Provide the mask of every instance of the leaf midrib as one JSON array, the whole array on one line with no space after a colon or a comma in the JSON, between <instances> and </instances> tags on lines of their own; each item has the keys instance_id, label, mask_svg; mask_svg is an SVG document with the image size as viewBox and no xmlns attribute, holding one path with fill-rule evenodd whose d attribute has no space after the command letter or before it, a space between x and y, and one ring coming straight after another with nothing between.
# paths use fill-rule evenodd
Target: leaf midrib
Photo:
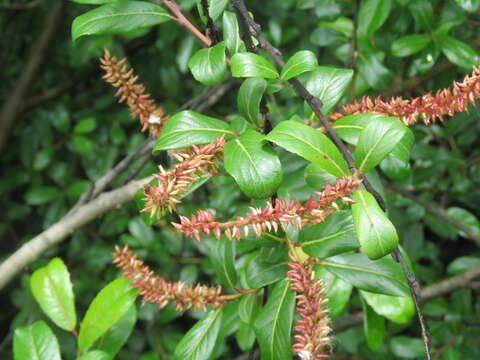
<instances>
[{"instance_id":1,"label":"leaf midrib","mask_svg":"<svg viewBox=\"0 0 480 360\"><path fill-rule=\"evenodd\" d=\"M269 342L270 353L273 355L275 333L276 325L278 321L282 306L283 306L285 298L288 292L289 288L289 286L288 282L287 282L281 298L279 303L280 305L276 311L273 323L273 328L272 335Z\"/></svg>"},{"instance_id":2,"label":"leaf midrib","mask_svg":"<svg viewBox=\"0 0 480 360\"><path fill-rule=\"evenodd\" d=\"M91 23L95 21L99 21L104 20L110 18L122 16L137 15L159 15L164 17L168 17L165 13L153 11L136 11L134 12L129 12L112 14L100 16L91 19L85 22L81 23L79 27L85 27Z\"/></svg>"},{"instance_id":3,"label":"leaf midrib","mask_svg":"<svg viewBox=\"0 0 480 360\"><path fill-rule=\"evenodd\" d=\"M377 228L370 215L369 210L364 197L362 193L358 191L358 194L360 197L361 202L364 209L364 213L368 219L368 220L376 235L378 241L377 242L379 246L381 249L382 253L385 253L385 248L383 247L382 240Z\"/></svg>"},{"instance_id":4,"label":"leaf midrib","mask_svg":"<svg viewBox=\"0 0 480 360\"><path fill-rule=\"evenodd\" d=\"M220 313L222 309L223 308L218 308L220 309L217 309L212 320L208 323L206 328L204 332L201 335L198 342L195 344L190 353L191 354L195 353L199 347L199 346L203 341L203 339L207 336L210 329L212 327Z\"/></svg>"},{"instance_id":5,"label":"leaf midrib","mask_svg":"<svg viewBox=\"0 0 480 360\"><path fill-rule=\"evenodd\" d=\"M340 231L330 235L317 239L305 242L302 242L302 246L315 244L318 243L343 235L347 233L346 229L345 231Z\"/></svg>"}]
</instances>

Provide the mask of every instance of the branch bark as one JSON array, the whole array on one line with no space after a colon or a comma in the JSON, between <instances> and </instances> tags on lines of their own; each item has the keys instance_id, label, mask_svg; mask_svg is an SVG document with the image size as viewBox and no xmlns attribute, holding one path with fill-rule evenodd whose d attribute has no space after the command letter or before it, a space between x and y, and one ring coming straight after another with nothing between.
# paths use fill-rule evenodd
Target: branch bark
<instances>
[{"instance_id":1,"label":"branch bark","mask_svg":"<svg viewBox=\"0 0 480 360\"><path fill-rule=\"evenodd\" d=\"M45 26L42 32L33 46L27 63L19 79L15 88L6 99L0 111L0 150L5 143L9 131L14 120L21 108L26 94L31 84L37 75L41 66L45 59L48 49L51 44L57 28L61 21L64 5L64 0L57 0L51 7L45 20Z\"/></svg>"},{"instance_id":2,"label":"branch bark","mask_svg":"<svg viewBox=\"0 0 480 360\"><path fill-rule=\"evenodd\" d=\"M42 255L46 250L64 240L76 230L108 211L114 209L118 208L131 201L140 187L149 182L153 178L149 177L138 181L133 181L126 185L112 191L104 193L94 200L77 208L74 213L65 215L62 219L26 243L0 265L0 290L22 270L22 269Z\"/></svg>"}]
</instances>

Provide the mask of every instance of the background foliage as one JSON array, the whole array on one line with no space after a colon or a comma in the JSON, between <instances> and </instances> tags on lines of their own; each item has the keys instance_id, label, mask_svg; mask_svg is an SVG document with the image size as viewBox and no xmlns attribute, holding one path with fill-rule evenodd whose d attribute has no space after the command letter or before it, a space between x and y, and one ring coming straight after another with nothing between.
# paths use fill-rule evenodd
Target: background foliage
<instances>
[{"instance_id":1,"label":"background foliage","mask_svg":"<svg viewBox=\"0 0 480 360\"><path fill-rule=\"evenodd\" d=\"M70 28L73 19L91 9L90 5L65 2L62 18L46 54L29 53L51 8L47 1L40 1L31 9L10 9L12 2L3 0L0 4L1 49L0 99L6 99L12 92L30 57L43 56L43 65L29 85L2 150L0 187L3 209L0 216L1 254L5 258L27 240L60 219L94 181L144 142L146 135L139 133L137 123L131 119L126 108L115 103L112 89L101 80L97 60L106 46L119 57L126 56L154 98L171 114L178 112L182 105L200 94L204 88L190 73L194 52L201 48L189 33L172 22L119 35L84 36L72 43ZM444 208L448 216L467 227L479 239L480 183L480 115L476 108L429 127L418 125L412 128L416 138L409 168L400 168L387 162L381 165L389 214L399 233L400 241L413 263L421 285L431 284L480 264L480 250L467 234L447 223L420 203L401 194L398 189L426 202L435 208ZM476 62L479 1L444 1L362 1L359 12L357 74L354 81L356 97L367 94L415 96L450 85L455 80L460 80ZM31 274L55 256L61 257L68 266L73 283L77 313L83 315L95 295L119 274L110 262L114 244L127 244L158 272L175 281L223 283L215 271L215 261L208 240L200 243L185 239L168 227L150 228L144 223L135 204L131 203L100 218L77 231L64 243L52 248L0 293L3 310L0 314L0 357L11 358L13 329L41 320L48 321L31 293L29 283ZM354 10L353 1L327 0L284 0L247 3L273 44L281 48L286 58L299 50L311 50L320 64L348 68ZM468 287L424 304L437 359L477 359L480 354L480 306L478 281ZM137 307L138 319L130 337L118 355L118 359L167 359L171 357L179 340L204 313L190 310L180 317L170 306L160 312L156 305L142 304ZM360 325L335 334L335 359L365 359L422 358L423 349L415 319L401 324L389 321L385 325L386 341L373 353ZM207 205L216 209L218 217L229 218L243 211L250 202L230 177L217 177L179 206L184 215ZM303 177L304 160L283 153L282 164L285 174L278 192L283 197L294 196L303 201L318 181ZM288 119L305 107L288 89L278 93L269 106L276 119ZM232 359L251 348L248 331L240 329L236 338L230 337L214 350L219 358ZM146 164L141 158L111 184L112 188L123 184L132 174L140 178L156 171L156 163L168 161L160 156L152 156ZM236 91L229 91L204 113L221 119L237 107ZM72 335L52 326L65 358L74 358L76 349ZM372 311L355 290L340 318L359 310ZM178 2L193 21L199 17L195 0ZM237 253L247 252L252 244L239 243ZM216 22L219 27L225 24L221 17ZM238 105L239 113L249 112Z\"/></svg>"}]
</instances>

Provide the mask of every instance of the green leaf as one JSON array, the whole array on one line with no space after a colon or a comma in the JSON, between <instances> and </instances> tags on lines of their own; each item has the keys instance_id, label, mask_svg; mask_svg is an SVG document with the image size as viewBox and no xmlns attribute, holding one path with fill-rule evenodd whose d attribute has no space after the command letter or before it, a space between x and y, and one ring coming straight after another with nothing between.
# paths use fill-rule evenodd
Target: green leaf
<instances>
[{"instance_id":1,"label":"green leaf","mask_svg":"<svg viewBox=\"0 0 480 360\"><path fill-rule=\"evenodd\" d=\"M404 336L397 336L390 339L390 348L392 352L397 358L416 359L424 357L425 353L424 352L425 350L423 342L421 339Z\"/></svg>"},{"instance_id":2,"label":"green leaf","mask_svg":"<svg viewBox=\"0 0 480 360\"><path fill-rule=\"evenodd\" d=\"M285 279L275 284L270 293L266 304L259 314L254 324L255 332L261 349L262 360L270 360L291 359L292 355L290 347L291 337L291 332L295 302L295 293L290 289L288 280Z\"/></svg>"},{"instance_id":3,"label":"green leaf","mask_svg":"<svg viewBox=\"0 0 480 360\"><path fill-rule=\"evenodd\" d=\"M462 273L476 266L480 266L480 257L478 256L463 256L456 259L448 265L447 269L447 273L450 275L457 275Z\"/></svg>"},{"instance_id":4,"label":"green leaf","mask_svg":"<svg viewBox=\"0 0 480 360\"><path fill-rule=\"evenodd\" d=\"M353 77L353 71L349 69L343 69L331 67L320 66L310 74L306 82L306 87L309 92L316 97L317 97L322 101L323 105L321 109L322 113L326 115L335 107L340 100L350 84ZM311 114L311 109L309 108L308 113Z\"/></svg>"},{"instance_id":5,"label":"green leaf","mask_svg":"<svg viewBox=\"0 0 480 360\"><path fill-rule=\"evenodd\" d=\"M242 191L249 197L262 199L270 196L275 192L282 181L283 175L280 161L277 154L269 144L262 142L263 136L253 130L249 130L240 137L227 142L224 148L224 165L227 172L232 175Z\"/></svg>"},{"instance_id":6,"label":"green leaf","mask_svg":"<svg viewBox=\"0 0 480 360\"><path fill-rule=\"evenodd\" d=\"M415 307L413 301L410 296L402 296L402 297L378 294L360 290L360 292L363 298L373 309L376 313L394 322L402 324L407 323L410 321L415 312Z\"/></svg>"},{"instance_id":7,"label":"green leaf","mask_svg":"<svg viewBox=\"0 0 480 360\"><path fill-rule=\"evenodd\" d=\"M384 118L390 118L380 114L353 114L355 115L344 116L333 124L333 128L343 140L353 145L357 145L360 135L367 126L371 123L386 121L390 120L381 120ZM414 136L412 131L406 131L404 136L398 144L392 151L391 154L405 163L409 162L410 152L414 142Z\"/></svg>"},{"instance_id":8,"label":"green leaf","mask_svg":"<svg viewBox=\"0 0 480 360\"><path fill-rule=\"evenodd\" d=\"M225 51L225 46L223 42L221 42L212 47L199 50L193 55L188 64L189 67L195 79L205 85L213 85L222 81L226 73L227 69Z\"/></svg>"},{"instance_id":9,"label":"green leaf","mask_svg":"<svg viewBox=\"0 0 480 360\"><path fill-rule=\"evenodd\" d=\"M309 255L321 258L325 258L342 253L354 250L358 248L359 244L356 237L353 221L350 211L342 211L330 215L324 222L305 228L300 232L298 241L300 242L304 251Z\"/></svg>"},{"instance_id":10,"label":"green leaf","mask_svg":"<svg viewBox=\"0 0 480 360\"><path fill-rule=\"evenodd\" d=\"M348 172L347 166L339 150L327 136L307 125L294 121L281 121L266 137L266 139L275 143L288 151L296 154L317 165L332 174L338 177L347 176Z\"/></svg>"},{"instance_id":11,"label":"green leaf","mask_svg":"<svg viewBox=\"0 0 480 360\"><path fill-rule=\"evenodd\" d=\"M409 56L418 52L426 48L432 40L426 35L422 34L413 34L415 35L410 35L402 37L394 41L391 46L391 51L394 56L399 57L404 57Z\"/></svg>"},{"instance_id":12,"label":"green leaf","mask_svg":"<svg viewBox=\"0 0 480 360\"><path fill-rule=\"evenodd\" d=\"M68 270L63 262L60 258L55 258L50 261L48 265L35 271L30 280L30 286L34 297L46 315L59 327L67 331L72 331L76 326L76 315L74 303L74 296Z\"/></svg>"},{"instance_id":13,"label":"green leaf","mask_svg":"<svg viewBox=\"0 0 480 360\"><path fill-rule=\"evenodd\" d=\"M374 122L370 122L360 134L355 151L355 159L356 166L360 172L365 173L369 172L385 158L398 144L409 130L400 120L390 117L383 117L378 119Z\"/></svg>"},{"instance_id":14,"label":"green leaf","mask_svg":"<svg viewBox=\"0 0 480 360\"><path fill-rule=\"evenodd\" d=\"M241 320L246 323L251 324L255 317L255 311L257 307L258 301L258 293L253 293L251 294L247 294L243 296L240 300L238 309L238 313Z\"/></svg>"},{"instance_id":15,"label":"green leaf","mask_svg":"<svg viewBox=\"0 0 480 360\"><path fill-rule=\"evenodd\" d=\"M392 252L398 245L398 236L394 226L377 203L374 197L368 192L363 190L359 190L354 193L352 197L355 202L352 206L352 211L355 228L362 250L370 259L378 259Z\"/></svg>"},{"instance_id":16,"label":"green leaf","mask_svg":"<svg viewBox=\"0 0 480 360\"><path fill-rule=\"evenodd\" d=\"M384 340L385 330L385 323L384 318L378 315L366 302L362 302L363 311L364 327L364 331L367 342L368 347L374 352L378 351L382 344Z\"/></svg>"},{"instance_id":17,"label":"green leaf","mask_svg":"<svg viewBox=\"0 0 480 360\"><path fill-rule=\"evenodd\" d=\"M154 154L162 150L167 150L184 148L196 144L203 144L212 142L222 135L234 134L229 125L225 122L190 110L186 110L178 113L168 119L164 125L162 132L153 150Z\"/></svg>"},{"instance_id":18,"label":"green leaf","mask_svg":"<svg viewBox=\"0 0 480 360\"><path fill-rule=\"evenodd\" d=\"M229 2L228 0L208 0L209 8L208 12L213 21L215 21L220 17L227 6Z\"/></svg>"},{"instance_id":19,"label":"green leaf","mask_svg":"<svg viewBox=\"0 0 480 360\"><path fill-rule=\"evenodd\" d=\"M215 345L219 332L222 321L222 308L210 311L188 331L178 344L175 350L174 359L183 360L200 360L209 359L215 349Z\"/></svg>"},{"instance_id":20,"label":"green leaf","mask_svg":"<svg viewBox=\"0 0 480 360\"><path fill-rule=\"evenodd\" d=\"M252 325L244 322L242 322L239 327L237 332L236 333L236 340L239 347L243 352L247 352L251 350L254 344L256 339L254 329Z\"/></svg>"},{"instance_id":21,"label":"green leaf","mask_svg":"<svg viewBox=\"0 0 480 360\"><path fill-rule=\"evenodd\" d=\"M80 134L84 134L92 132L96 127L97 126L96 119L92 117L86 117L88 118L84 118L77 123L74 129L74 133Z\"/></svg>"},{"instance_id":22,"label":"green leaf","mask_svg":"<svg viewBox=\"0 0 480 360\"><path fill-rule=\"evenodd\" d=\"M14 360L61 360L59 344L54 334L45 322L41 321L37 321L32 325L15 329L13 340L13 346Z\"/></svg>"},{"instance_id":23,"label":"green leaf","mask_svg":"<svg viewBox=\"0 0 480 360\"><path fill-rule=\"evenodd\" d=\"M365 0L361 2L358 18L358 34L361 36L369 37L373 35L384 23L388 17L390 13L392 6L392 0Z\"/></svg>"},{"instance_id":24,"label":"green leaf","mask_svg":"<svg viewBox=\"0 0 480 360\"><path fill-rule=\"evenodd\" d=\"M97 349L101 350L109 355L109 359L113 359L115 356L126 342L132 332L134 327L137 320L137 313L136 308L134 304L127 310L127 311L105 334L99 338L94 347Z\"/></svg>"},{"instance_id":25,"label":"green leaf","mask_svg":"<svg viewBox=\"0 0 480 360\"><path fill-rule=\"evenodd\" d=\"M72 39L75 40L84 35L119 34L148 27L166 22L170 20L168 13L165 9L158 5L146 2L138 1L120 1L114 3L103 5L75 18L72 24Z\"/></svg>"},{"instance_id":26,"label":"green leaf","mask_svg":"<svg viewBox=\"0 0 480 360\"><path fill-rule=\"evenodd\" d=\"M280 280L285 277L286 272L288 271L288 267L284 261L273 263L268 262L258 253L249 263L246 272L246 278L248 285L251 289L255 289L263 287L274 283Z\"/></svg>"},{"instance_id":27,"label":"green leaf","mask_svg":"<svg viewBox=\"0 0 480 360\"><path fill-rule=\"evenodd\" d=\"M93 300L88 308L80 327L78 342L79 351L84 351L89 347L113 325L130 309L136 298L136 290L130 286L130 281L126 279L120 278L113 281L101 290Z\"/></svg>"},{"instance_id":28,"label":"green leaf","mask_svg":"<svg viewBox=\"0 0 480 360\"><path fill-rule=\"evenodd\" d=\"M317 267L315 274L316 278L322 278L324 285L324 289L326 296L328 299L327 305L329 313L329 317L333 319L341 315L348 303L352 294L353 286L349 283L336 276L332 272L327 271L325 267Z\"/></svg>"},{"instance_id":29,"label":"green leaf","mask_svg":"<svg viewBox=\"0 0 480 360\"><path fill-rule=\"evenodd\" d=\"M78 360L109 360L113 358L109 356L110 355L100 350L93 350L86 353L77 359Z\"/></svg>"},{"instance_id":30,"label":"green leaf","mask_svg":"<svg viewBox=\"0 0 480 360\"><path fill-rule=\"evenodd\" d=\"M212 247L210 253L214 267L222 282L226 286L235 289L237 280L237 273L235 267L236 245L236 241L230 240L224 236L221 239L212 243Z\"/></svg>"},{"instance_id":31,"label":"green leaf","mask_svg":"<svg viewBox=\"0 0 480 360\"><path fill-rule=\"evenodd\" d=\"M356 62L359 73L369 86L376 90L380 90L384 89L389 86L392 78L393 74L390 69L383 65L383 58L381 54L369 52L370 51L361 51L358 53L357 64Z\"/></svg>"},{"instance_id":32,"label":"green leaf","mask_svg":"<svg viewBox=\"0 0 480 360\"><path fill-rule=\"evenodd\" d=\"M303 73L314 70L318 65L318 61L316 56L313 52L306 50L295 52L295 54L287 61L281 72L280 78L282 81L286 81Z\"/></svg>"},{"instance_id":33,"label":"green leaf","mask_svg":"<svg viewBox=\"0 0 480 360\"><path fill-rule=\"evenodd\" d=\"M25 193L24 198L25 202L30 205L40 205L48 203L62 196L58 188L49 186L36 186L31 188Z\"/></svg>"},{"instance_id":34,"label":"green leaf","mask_svg":"<svg viewBox=\"0 0 480 360\"><path fill-rule=\"evenodd\" d=\"M237 20L235 13L226 10L223 14L222 24L223 22L223 37L227 48L230 55L233 55L239 52L245 51L245 46L239 35L239 28Z\"/></svg>"},{"instance_id":35,"label":"green leaf","mask_svg":"<svg viewBox=\"0 0 480 360\"><path fill-rule=\"evenodd\" d=\"M348 254L346 255L338 255L321 262L328 270L340 278L361 289L376 293L397 296L409 296L410 292L409 288L400 265L389 258L383 258L375 261L369 260L364 254Z\"/></svg>"},{"instance_id":36,"label":"green leaf","mask_svg":"<svg viewBox=\"0 0 480 360\"><path fill-rule=\"evenodd\" d=\"M323 169L314 164L310 164L305 167L304 174L305 180L308 185L315 189L324 189L325 183L334 184L336 180L336 177L327 172Z\"/></svg>"},{"instance_id":37,"label":"green leaf","mask_svg":"<svg viewBox=\"0 0 480 360\"><path fill-rule=\"evenodd\" d=\"M260 110L260 103L267 86L266 80L257 78L251 78L245 80L240 87L237 99L237 104L239 112L247 119L255 125L259 126L261 122L261 118L259 114Z\"/></svg>"},{"instance_id":38,"label":"green leaf","mask_svg":"<svg viewBox=\"0 0 480 360\"><path fill-rule=\"evenodd\" d=\"M393 180L397 181L401 181L407 179L412 173L412 171L409 164L403 162L397 158L391 155L389 155L380 163L380 167L383 173Z\"/></svg>"},{"instance_id":39,"label":"green leaf","mask_svg":"<svg viewBox=\"0 0 480 360\"><path fill-rule=\"evenodd\" d=\"M442 52L447 57L449 61L463 68L470 69L474 66L478 64L478 53L467 44L461 41L450 36L445 36L439 44Z\"/></svg>"},{"instance_id":40,"label":"green leaf","mask_svg":"<svg viewBox=\"0 0 480 360\"><path fill-rule=\"evenodd\" d=\"M452 218L464 226L476 235L480 237L480 223L476 216L470 212L462 208L456 207L449 207L446 211L447 215ZM468 235L455 227L455 231L461 236L468 238Z\"/></svg>"},{"instance_id":41,"label":"green leaf","mask_svg":"<svg viewBox=\"0 0 480 360\"><path fill-rule=\"evenodd\" d=\"M266 59L259 55L253 53L246 52L242 53L237 53L232 56L231 61L231 66L232 76L235 77L250 78L248 77L259 78L264 78L275 79L279 77L279 75L275 67Z\"/></svg>"},{"instance_id":42,"label":"green leaf","mask_svg":"<svg viewBox=\"0 0 480 360\"><path fill-rule=\"evenodd\" d=\"M430 0L417 0L413 2L408 6L411 13L415 20L416 24L424 29L429 30L433 28L434 21L434 17L433 8Z\"/></svg>"}]
</instances>

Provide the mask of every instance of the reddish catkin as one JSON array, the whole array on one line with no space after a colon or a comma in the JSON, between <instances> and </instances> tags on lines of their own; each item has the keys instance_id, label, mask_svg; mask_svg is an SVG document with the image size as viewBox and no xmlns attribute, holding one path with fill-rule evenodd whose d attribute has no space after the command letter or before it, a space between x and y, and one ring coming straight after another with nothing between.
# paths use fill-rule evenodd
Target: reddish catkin
<instances>
[{"instance_id":1,"label":"reddish catkin","mask_svg":"<svg viewBox=\"0 0 480 360\"><path fill-rule=\"evenodd\" d=\"M462 112L466 111L469 103L475 106L475 100L480 97L480 67L474 67L471 74L467 75L462 82L454 82L452 87L439 90L434 95L430 92L422 96L411 99L404 99L400 97L395 97L389 100L384 101L379 97L373 99L369 97L364 97L359 101L343 105L340 112L330 114L331 119L336 120L347 115L365 113L377 113L397 117L401 119L406 125L410 125L416 122L420 119L427 125L438 120L443 121L444 116L452 116L457 112Z\"/></svg>"},{"instance_id":2,"label":"reddish catkin","mask_svg":"<svg viewBox=\"0 0 480 360\"><path fill-rule=\"evenodd\" d=\"M184 216L180 216L180 223L172 223L175 228L186 235L200 240L200 234L213 235L218 239L223 231L229 239L241 238L241 228L247 237L251 229L258 236L267 231L278 231L279 227L285 228L289 223L298 228L306 224L312 225L323 221L328 215L337 210L335 201L340 200L349 203L353 201L347 196L358 187L361 181L356 176L349 178L338 179L333 187L328 183L323 191L315 193L319 199L312 197L303 205L294 199L288 202L283 199L277 198L274 204L268 202L264 209L250 207L250 211L243 217L239 216L234 220L224 223L216 221L211 211L200 210L194 215L190 219Z\"/></svg>"},{"instance_id":3,"label":"reddish catkin","mask_svg":"<svg viewBox=\"0 0 480 360\"><path fill-rule=\"evenodd\" d=\"M174 165L172 169L167 171L160 166L160 173L153 176L158 180L158 185L144 185L144 197L145 205L141 212L149 212L151 217L163 214L165 210L172 212L176 210L176 205L181 202L180 198L188 191L188 186L199 179L201 176L209 174L213 175L217 174L216 169L216 160L222 151L225 144L225 138L222 136L214 142L206 145L198 146L193 145L192 147L184 150L176 151L170 154L181 162Z\"/></svg>"},{"instance_id":4,"label":"reddish catkin","mask_svg":"<svg viewBox=\"0 0 480 360\"><path fill-rule=\"evenodd\" d=\"M129 69L125 64L127 59L118 60L115 56L111 55L109 51L105 48L103 57L100 60L102 69L107 73L102 78L114 87L118 88L117 92L115 96L120 98L119 103L126 102L132 116L138 116L142 127L141 132L149 130L149 134L154 137L158 137L164 124L168 117L164 115L163 109L155 105L149 94L145 92L145 86L142 84L137 84L138 76L134 75L133 69Z\"/></svg>"},{"instance_id":5,"label":"reddish catkin","mask_svg":"<svg viewBox=\"0 0 480 360\"><path fill-rule=\"evenodd\" d=\"M221 286L209 287L203 285L189 286L182 282L170 282L159 276L155 275L151 269L147 266L135 255L131 252L127 245L122 249L117 246L113 255L114 259L113 261L116 266L123 270L123 276L132 280L132 286L137 288L138 294L142 296L144 302L157 303L162 309L171 302L175 303L177 311L187 310L192 308L205 310L208 305L214 308L222 306L226 300L222 298L221 292L222 290Z\"/></svg>"},{"instance_id":6,"label":"reddish catkin","mask_svg":"<svg viewBox=\"0 0 480 360\"><path fill-rule=\"evenodd\" d=\"M298 261L294 256L290 254L291 262L287 263L290 269L286 274L290 282L291 289L297 293L296 312L300 315L300 319L296 321L294 328L295 333L294 338L295 339L292 350L298 354L300 358L310 360L328 358L329 354L325 354L325 347L329 345L331 341L329 336L330 330L330 321L326 306L327 300L323 287L323 280L314 278L313 263L312 258L303 262Z\"/></svg>"}]
</instances>

